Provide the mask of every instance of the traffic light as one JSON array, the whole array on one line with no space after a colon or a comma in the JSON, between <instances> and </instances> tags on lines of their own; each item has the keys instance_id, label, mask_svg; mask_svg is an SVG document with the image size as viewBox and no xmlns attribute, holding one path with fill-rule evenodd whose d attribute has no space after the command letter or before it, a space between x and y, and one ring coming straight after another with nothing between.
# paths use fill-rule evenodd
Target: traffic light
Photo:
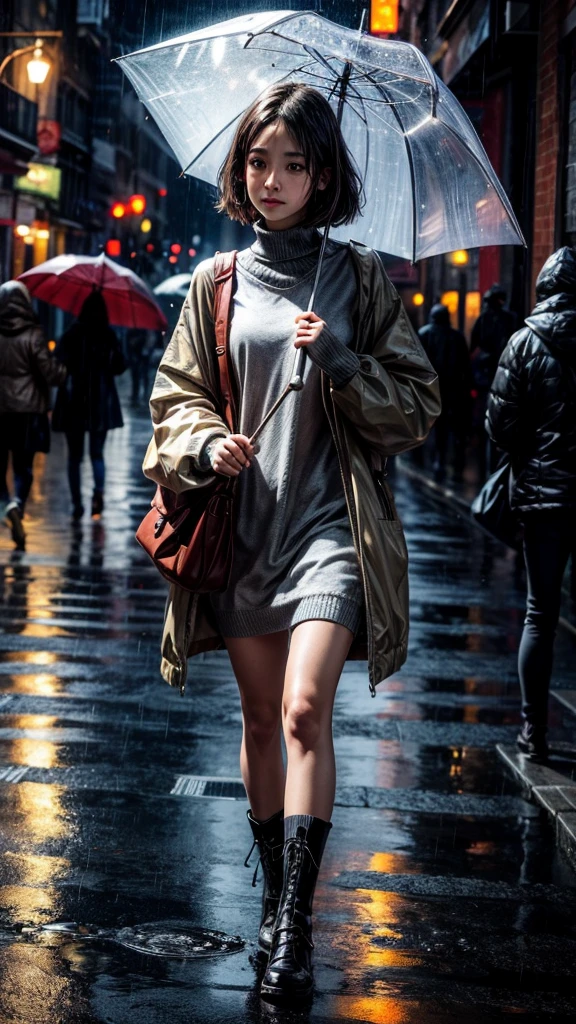
<instances>
[{"instance_id":1,"label":"traffic light","mask_svg":"<svg viewBox=\"0 0 576 1024\"><path fill-rule=\"evenodd\" d=\"M173 255L177 256L181 253L182 249L182 245L178 243L174 243L170 245L170 251Z\"/></svg>"},{"instance_id":2,"label":"traffic light","mask_svg":"<svg viewBox=\"0 0 576 1024\"><path fill-rule=\"evenodd\" d=\"M144 213L146 209L146 199L144 195L140 194L133 194L128 201L130 212L137 215L140 215Z\"/></svg>"},{"instance_id":3,"label":"traffic light","mask_svg":"<svg viewBox=\"0 0 576 1024\"><path fill-rule=\"evenodd\" d=\"M112 257L121 257L121 241L118 239L108 239L105 244L105 251L107 256Z\"/></svg>"},{"instance_id":4,"label":"traffic light","mask_svg":"<svg viewBox=\"0 0 576 1024\"><path fill-rule=\"evenodd\" d=\"M125 216L127 211L124 203L118 201L113 203L110 212L112 217L116 219L120 219Z\"/></svg>"},{"instance_id":5,"label":"traffic light","mask_svg":"<svg viewBox=\"0 0 576 1024\"><path fill-rule=\"evenodd\" d=\"M371 0L370 5L370 13L369 30L371 34L378 35L386 35L393 34L398 32L399 15L399 0Z\"/></svg>"}]
</instances>

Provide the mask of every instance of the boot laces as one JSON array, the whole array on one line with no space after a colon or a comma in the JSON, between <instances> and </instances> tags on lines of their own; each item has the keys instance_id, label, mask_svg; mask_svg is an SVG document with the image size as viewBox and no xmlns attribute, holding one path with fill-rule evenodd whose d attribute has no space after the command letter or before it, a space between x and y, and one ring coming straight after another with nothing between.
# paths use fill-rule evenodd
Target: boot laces
<instances>
[{"instance_id":1,"label":"boot laces","mask_svg":"<svg viewBox=\"0 0 576 1024\"><path fill-rule=\"evenodd\" d=\"M284 845L283 843L273 846L263 841L264 846L269 850L272 858L272 860L278 859L275 852L279 849L284 849ZM259 868L262 863L262 854L259 855L252 881L252 887L256 887ZM248 869L250 866L250 860L255 847L259 845L257 840L254 840L249 852L245 860L244 865Z\"/></svg>"}]
</instances>

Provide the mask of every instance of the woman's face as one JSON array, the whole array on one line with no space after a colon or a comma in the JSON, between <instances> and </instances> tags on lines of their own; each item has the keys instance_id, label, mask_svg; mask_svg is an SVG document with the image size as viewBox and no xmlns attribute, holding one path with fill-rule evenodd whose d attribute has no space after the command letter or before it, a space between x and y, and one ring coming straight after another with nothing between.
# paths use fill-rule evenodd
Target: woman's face
<instances>
[{"instance_id":1,"label":"woman's face","mask_svg":"<svg viewBox=\"0 0 576 1024\"><path fill-rule=\"evenodd\" d=\"M305 164L304 156L295 140L288 133L281 120L263 130L256 138L248 155L246 170L246 186L250 202L265 220L267 228L274 230L280 230L295 226L305 218L307 202L310 196L312 182ZM329 169L322 172L318 188L323 190L329 182Z\"/></svg>"}]
</instances>

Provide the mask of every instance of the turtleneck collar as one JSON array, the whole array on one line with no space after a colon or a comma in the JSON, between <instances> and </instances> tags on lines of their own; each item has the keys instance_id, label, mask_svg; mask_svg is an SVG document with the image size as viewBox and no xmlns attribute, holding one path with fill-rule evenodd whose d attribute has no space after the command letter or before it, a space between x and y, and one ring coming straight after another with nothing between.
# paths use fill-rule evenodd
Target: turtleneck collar
<instances>
[{"instance_id":1,"label":"turtleneck collar","mask_svg":"<svg viewBox=\"0 0 576 1024\"><path fill-rule=\"evenodd\" d=\"M314 227L300 225L283 230L269 230L262 219L252 225L257 238L250 248L252 252L258 259L275 264L282 261L292 260L316 254L320 248L321 238L318 230Z\"/></svg>"}]
</instances>

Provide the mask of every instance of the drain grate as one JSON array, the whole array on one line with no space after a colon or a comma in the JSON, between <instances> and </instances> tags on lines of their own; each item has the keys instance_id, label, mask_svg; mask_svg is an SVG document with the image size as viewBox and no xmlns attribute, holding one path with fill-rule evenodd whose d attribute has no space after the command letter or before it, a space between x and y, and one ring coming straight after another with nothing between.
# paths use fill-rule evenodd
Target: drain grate
<instances>
[{"instance_id":1,"label":"drain grate","mask_svg":"<svg viewBox=\"0 0 576 1024\"><path fill-rule=\"evenodd\" d=\"M230 778L189 775L178 776L170 795L175 795L202 798L212 798L232 800L246 800L246 793L242 780Z\"/></svg>"},{"instance_id":2,"label":"drain grate","mask_svg":"<svg viewBox=\"0 0 576 1024\"><path fill-rule=\"evenodd\" d=\"M22 777L28 772L28 766L13 766L9 765L0 767L0 780L11 783L16 783L20 781Z\"/></svg>"}]
</instances>

